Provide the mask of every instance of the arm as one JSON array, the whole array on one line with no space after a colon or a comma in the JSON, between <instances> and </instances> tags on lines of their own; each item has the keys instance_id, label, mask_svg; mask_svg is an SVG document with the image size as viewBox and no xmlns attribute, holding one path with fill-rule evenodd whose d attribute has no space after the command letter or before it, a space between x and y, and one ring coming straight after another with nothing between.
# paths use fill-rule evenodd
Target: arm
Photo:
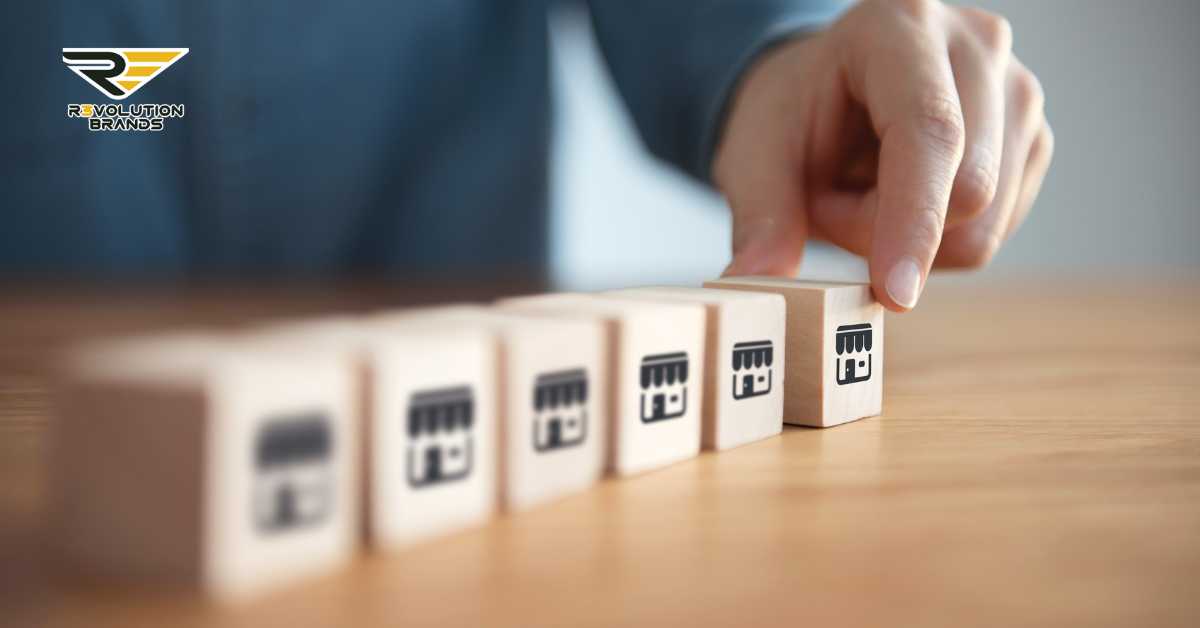
<instances>
[{"instance_id":1,"label":"arm","mask_svg":"<svg viewBox=\"0 0 1200 628\"><path fill-rule=\"evenodd\" d=\"M646 144L654 154L680 167L702 181L709 181L713 152L729 98L743 71L764 51L787 38L825 26L848 4L843 0L692 0L678 1L592 0L590 4L597 40L620 91Z\"/></svg>"}]
</instances>

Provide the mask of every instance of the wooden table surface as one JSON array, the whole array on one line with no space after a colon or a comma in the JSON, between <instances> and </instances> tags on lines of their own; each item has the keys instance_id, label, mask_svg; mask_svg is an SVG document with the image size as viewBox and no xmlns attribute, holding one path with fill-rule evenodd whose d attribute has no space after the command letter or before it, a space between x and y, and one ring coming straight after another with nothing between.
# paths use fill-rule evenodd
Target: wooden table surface
<instances>
[{"instance_id":1,"label":"wooden table surface","mask_svg":"<svg viewBox=\"0 0 1200 628\"><path fill-rule=\"evenodd\" d=\"M363 556L348 569L232 608L219 608L186 594L130 589L56 573L47 557L52 543L43 535L45 431L50 404L44 365L53 348L71 338L112 331L200 322L234 322L275 314L363 308L396 301L395 295L216 293L193 295L16 294L0 302L0 625L294 626L305 625L383 626L748 625L1200 626L1200 282L1188 281L1002 284L980 280L933 283L917 313L888 318L884 415L826 430L788 428L782 436L624 480L608 480L585 493L389 556Z\"/></svg>"}]
</instances>

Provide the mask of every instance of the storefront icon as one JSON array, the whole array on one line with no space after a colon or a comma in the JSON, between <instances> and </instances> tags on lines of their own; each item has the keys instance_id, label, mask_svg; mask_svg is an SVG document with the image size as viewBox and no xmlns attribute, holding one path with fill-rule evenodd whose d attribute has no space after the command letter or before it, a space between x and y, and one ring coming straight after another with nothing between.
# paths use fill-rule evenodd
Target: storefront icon
<instances>
[{"instance_id":1,"label":"storefront icon","mask_svg":"<svg viewBox=\"0 0 1200 628\"><path fill-rule=\"evenodd\" d=\"M466 386L457 386L414 393L410 400L407 421L408 444L407 453L407 481L412 488L419 488L460 480L470 475L473 467L473 444L474 402L472 390Z\"/></svg>"},{"instance_id":2,"label":"storefront icon","mask_svg":"<svg viewBox=\"0 0 1200 628\"><path fill-rule=\"evenodd\" d=\"M588 420L586 409L588 390L586 373L582 368L541 374L536 379L534 389L533 448L539 452L543 452L581 445L587 438Z\"/></svg>"},{"instance_id":3,"label":"storefront icon","mask_svg":"<svg viewBox=\"0 0 1200 628\"><path fill-rule=\"evenodd\" d=\"M640 414L642 422L647 423L682 417L687 412L687 396L688 358L685 352L651 355L644 357L641 362L640 383L642 391L640 401Z\"/></svg>"},{"instance_id":4,"label":"storefront icon","mask_svg":"<svg viewBox=\"0 0 1200 628\"><path fill-rule=\"evenodd\" d=\"M275 417L265 421L258 432L255 445L254 512L258 530L265 532L275 532L312 525L321 522L329 515L332 504L332 434L329 419L321 413L308 413L292 416Z\"/></svg>"},{"instance_id":5,"label":"storefront icon","mask_svg":"<svg viewBox=\"0 0 1200 628\"><path fill-rule=\"evenodd\" d=\"M835 332L836 374L836 380L839 385L843 385L866 381L870 379L872 371L872 356L871 352L873 341L872 329L870 324L840 325Z\"/></svg>"},{"instance_id":6,"label":"storefront icon","mask_svg":"<svg viewBox=\"0 0 1200 628\"><path fill-rule=\"evenodd\" d=\"M772 387L773 345L771 341L759 341L735 343L732 355L733 376L732 381L732 393L735 401L770 394Z\"/></svg>"}]
</instances>

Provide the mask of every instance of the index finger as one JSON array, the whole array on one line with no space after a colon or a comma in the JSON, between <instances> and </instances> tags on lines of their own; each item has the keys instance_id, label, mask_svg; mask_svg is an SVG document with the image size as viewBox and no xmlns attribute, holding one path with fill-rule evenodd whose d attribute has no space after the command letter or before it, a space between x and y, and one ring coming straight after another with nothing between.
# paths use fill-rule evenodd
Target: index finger
<instances>
[{"instance_id":1,"label":"index finger","mask_svg":"<svg viewBox=\"0 0 1200 628\"><path fill-rule=\"evenodd\" d=\"M965 133L963 116L943 34L918 20L890 21L887 31L864 44L867 48L858 66L849 63L848 76L851 89L865 106L881 143L878 179L878 202L869 258L871 281L877 299L887 308L903 312L915 306L940 243L951 190L963 153Z\"/></svg>"}]
</instances>

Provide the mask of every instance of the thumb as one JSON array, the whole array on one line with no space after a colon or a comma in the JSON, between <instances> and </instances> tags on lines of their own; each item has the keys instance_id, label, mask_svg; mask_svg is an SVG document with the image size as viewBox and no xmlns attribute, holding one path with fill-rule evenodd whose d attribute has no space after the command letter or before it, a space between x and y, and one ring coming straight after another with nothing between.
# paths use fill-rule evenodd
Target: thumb
<instances>
[{"instance_id":1,"label":"thumb","mask_svg":"<svg viewBox=\"0 0 1200 628\"><path fill-rule=\"evenodd\" d=\"M799 268L807 231L802 154L793 149L801 144L791 132L797 127L795 120L805 117L796 104L793 81L794 61L786 52L799 49L785 45L767 55L748 71L730 112L713 164L713 181L728 201L732 215L732 260L723 275L758 275L795 276Z\"/></svg>"},{"instance_id":2,"label":"thumb","mask_svg":"<svg viewBox=\"0 0 1200 628\"><path fill-rule=\"evenodd\" d=\"M781 205L771 204L760 209L739 211L735 204L733 212L733 259L723 272L724 276L751 275L795 276L798 272L805 242L806 228L803 213L799 205Z\"/></svg>"}]
</instances>

